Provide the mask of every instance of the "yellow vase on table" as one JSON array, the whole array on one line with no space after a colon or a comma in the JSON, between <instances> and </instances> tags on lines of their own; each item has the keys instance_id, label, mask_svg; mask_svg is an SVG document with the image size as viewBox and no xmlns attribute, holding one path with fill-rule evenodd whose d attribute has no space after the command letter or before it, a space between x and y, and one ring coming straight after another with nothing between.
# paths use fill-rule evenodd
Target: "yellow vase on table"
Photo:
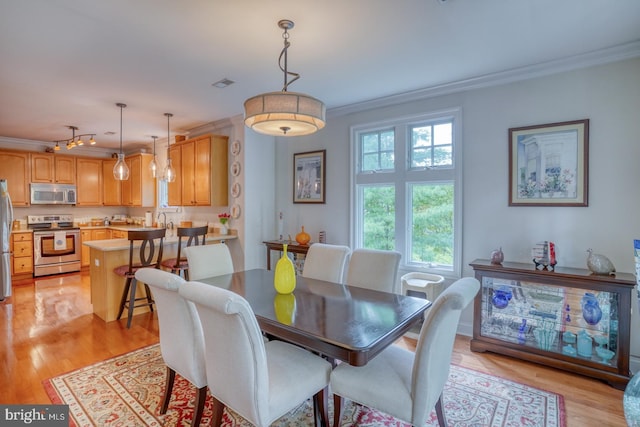
<instances>
[{"instance_id":1,"label":"yellow vase on table","mask_svg":"<svg viewBox=\"0 0 640 427\"><path fill-rule=\"evenodd\" d=\"M296 283L295 269L293 264L287 253L287 244L283 244L283 254L276 264L274 278L274 286L277 292L281 294L290 294L295 289Z\"/></svg>"}]
</instances>

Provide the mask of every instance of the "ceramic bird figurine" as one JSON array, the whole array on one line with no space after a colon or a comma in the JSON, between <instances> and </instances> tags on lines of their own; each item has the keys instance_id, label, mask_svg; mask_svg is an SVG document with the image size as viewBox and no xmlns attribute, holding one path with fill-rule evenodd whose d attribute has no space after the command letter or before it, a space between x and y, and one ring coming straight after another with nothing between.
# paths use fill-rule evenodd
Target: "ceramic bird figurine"
<instances>
[{"instance_id":1,"label":"ceramic bird figurine","mask_svg":"<svg viewBox=\"0 0 640 427\"><path fill-rule=\"evenodd\" d=\"M616 271L614 266L612 262L606 256L599 254L595 254L590 247L587 251L589 255L588 254L587 261L587 266L589 270L596 274L608 275L613 273Z\"/></svg>"},{"instance_id":2,"label":"ceramic bird figurine","mask_svg":"<svg viewBox=\"0 0 640 427\"><path fill-rule=\"evenodd\" d=\"M500 248L493 251L492 250L490 262L493 264L498 265L499 265L503 262L504 258L504 255L502 251L501 246Z\"/></svg>"}]
</instances>

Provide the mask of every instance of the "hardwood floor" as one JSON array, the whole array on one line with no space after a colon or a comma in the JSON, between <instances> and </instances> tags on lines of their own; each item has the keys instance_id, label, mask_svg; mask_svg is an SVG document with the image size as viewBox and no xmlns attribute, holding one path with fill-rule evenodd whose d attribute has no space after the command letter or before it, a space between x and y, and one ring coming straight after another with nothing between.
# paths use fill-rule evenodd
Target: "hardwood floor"
<instances>
[{"instance_id":1,"label":"hardwood floor","mask_svg":"<svg viewBox=\"0 0 640 427\"><path fill-rule=\"evenodd\" d=\"M71 274L38 279L29 284L14 286L13 296L0 304L0 352L2 363L0 374L0 402L4 404L17 403L50 404L42 384L43 380L159 341L157 317L147 314L134 317L131 329L126 330L126 320L106 323L92 314L90 299L90 286L88 274ZM469 337L457 336L452 362L473 369L489 373L564 395L568 427L585 427L626 426L622 405L623 392L615 389L600 381L490 353L474 353L469 350ZM415 348L415 341L405 338L398 343L408 348Z\"/></svg>"}]
</instances>

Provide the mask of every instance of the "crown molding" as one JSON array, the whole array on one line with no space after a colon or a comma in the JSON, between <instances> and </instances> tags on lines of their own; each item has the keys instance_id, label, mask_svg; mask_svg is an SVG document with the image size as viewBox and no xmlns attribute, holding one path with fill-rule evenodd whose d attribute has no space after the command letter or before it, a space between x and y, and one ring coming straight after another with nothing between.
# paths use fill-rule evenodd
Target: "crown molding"
<instances>
[{"instance_id":1,"label":"crown molding","mask_svg":"<svg viewBox=\"0 0 640 427\"><path fill-rule=\"evenodd\" d=\"M511 83L579 69L640 57L640 40L633 42L569 57L537 64L512 69L439 85L347 105L333 108L327 110L327 117L335 117L371 109L389 106L407 102L495 86Z\"/></svg>"}]
</instances>

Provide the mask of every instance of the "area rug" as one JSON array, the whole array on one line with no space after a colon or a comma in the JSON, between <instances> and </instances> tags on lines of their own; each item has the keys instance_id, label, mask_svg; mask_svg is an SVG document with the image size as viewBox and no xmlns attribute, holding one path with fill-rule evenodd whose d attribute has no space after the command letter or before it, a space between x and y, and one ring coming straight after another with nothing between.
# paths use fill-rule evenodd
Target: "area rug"
<instances>
[{"instance_id":1,"label":"area rug","mask_svg":"<svg viewBox=\"0 0 640 427\"><path fill-rule=\"evenodd\" d=\"M168 411L164 416L158 414L165 381L166 369L161 356L159 345L154 345L114 358L44 381L45 389L53 404L69 404L72 426L78 427L91 426L189 426L192 418L195 388L177 374L173 394ZM563 396L462 367L452 365L444 396L445 413L450 427L513 427L518 426L565 427L565 416ZM409 427L409 425L383 413L347 401L340 427L353 426L382 426ZM272 424L279 427L313 426L313 405L309 401ZM223 425L229 427L251 427L250 423L231 410L224 410ZM208 397L202 420L202 425L209 425L212 405ZM425 426L438 426L435 410ZM330 397L330 417L334 416Z\"/></svg>"}]
</instances>

